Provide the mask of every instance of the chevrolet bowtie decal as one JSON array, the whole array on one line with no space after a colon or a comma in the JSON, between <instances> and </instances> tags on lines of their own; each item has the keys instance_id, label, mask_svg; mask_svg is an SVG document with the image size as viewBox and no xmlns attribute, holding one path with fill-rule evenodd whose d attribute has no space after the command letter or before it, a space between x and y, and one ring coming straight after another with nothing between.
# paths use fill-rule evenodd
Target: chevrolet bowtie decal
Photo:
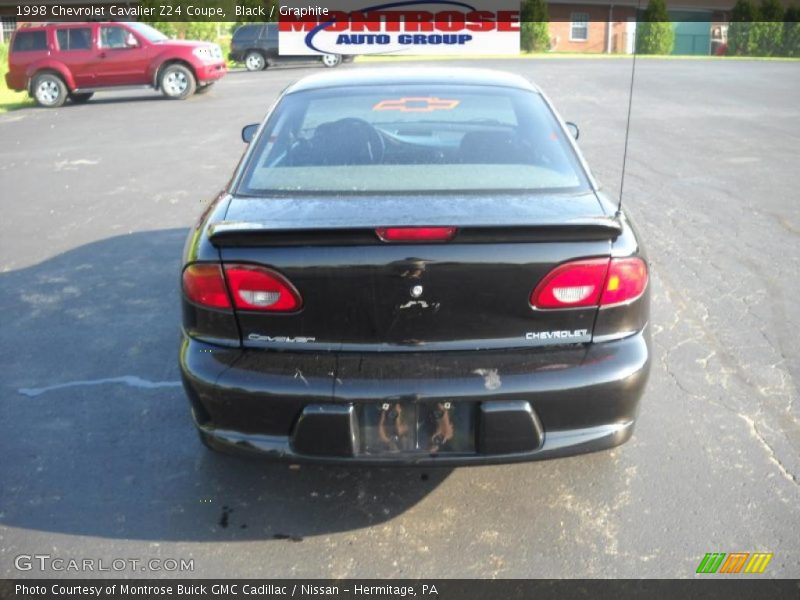
<instances>
[{"instance_id":1,"label":"chevrolet bowtie decal","mask_svg":"<svg viewBox=\"0 0 800 600\"><path fill-rule=\"evenodd\" d=\"M459 106L461 100L447 99L441 99L433 97L405 97L400 99L390 100L384 100L379 102L373 107L373 111L389 111L412 112L433 112L439 110L452 110Z\"/></svg>"}]
</instances>

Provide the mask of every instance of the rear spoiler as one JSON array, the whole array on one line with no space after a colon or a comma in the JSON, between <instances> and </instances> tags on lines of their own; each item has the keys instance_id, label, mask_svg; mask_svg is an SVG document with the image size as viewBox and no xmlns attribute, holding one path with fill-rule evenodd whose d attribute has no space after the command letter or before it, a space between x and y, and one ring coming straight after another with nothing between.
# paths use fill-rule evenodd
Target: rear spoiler
<instances>
[{"instance_id":1,"label":"rear spoiler","mask_svg":"<svg viewBox=\"0 0 800 600\"><path fill-rule=\"evenodd\" d=\"M208 235L212 244L219 247L252 246L326 246L349 245L379 245L384 244L376 234L376 229L392 224L383 224L368 228L324 227L319 228L297 227L286 227L284 223L277 227L267 222L221 221L210 226ZM622 231L622 224L614 217L598 217L560 222L500 226L496 225L486 226L477 225L457 226L458 232L454 241L464 243L504 243L582 241L615 239Z\"/></svg>"}]
</instances>

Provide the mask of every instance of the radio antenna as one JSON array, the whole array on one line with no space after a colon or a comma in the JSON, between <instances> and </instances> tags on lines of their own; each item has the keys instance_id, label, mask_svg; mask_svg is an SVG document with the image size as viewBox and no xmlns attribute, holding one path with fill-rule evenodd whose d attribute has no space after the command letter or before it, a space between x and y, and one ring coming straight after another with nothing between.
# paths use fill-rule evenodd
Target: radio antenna
<instances>
[{"instance_id":1,"label":"radio antenna","mask_svg":"<svg viewBox=\"0 0 800 600\"><path fill-rule=\"evenodd\" d=\"M642 0L638 0L636 18L637 27L633 42L633 59L630 84L625 138L623 160L620 188L620 192L617 211L618 215L621 211L625 181L631 119L634 85L638 51L638 24Z\"/></svg>"}]
</instances>

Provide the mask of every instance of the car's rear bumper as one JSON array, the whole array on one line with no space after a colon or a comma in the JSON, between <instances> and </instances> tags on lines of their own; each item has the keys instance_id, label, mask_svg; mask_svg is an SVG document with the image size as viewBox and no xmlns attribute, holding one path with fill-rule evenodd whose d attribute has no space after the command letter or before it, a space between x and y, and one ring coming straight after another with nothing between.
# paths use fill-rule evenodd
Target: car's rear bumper
<instances>
[{"instance_id":1,"label":"car's rear bumper","mask_svg":"<svg viewBox=\"0 0 800 600\"><path fill-rule=\"evenodd\" d=\"M195 68L198 81L201 84L215 81L223 77L227 72L227 67L226 62L222 61L214 64L204 64Z\"/></svg>"},{"instance_id":2,"label":"car's rear bumper","mask_svg":"<svg viewBox=\"0 0 800 600\"><path fill-rule=\"evenodd\" d=\"M241 454L248 454L297 463L372 465L377 466L455 466L500 464L548 459L598 451L621 445L631 437L634 429L634 421L618 423L578 430L556 431L550 432L541 447L534 451L513 453L456 455L442 454L399 454L395 456L365 456L359 455L348 457L300 454L294 450L289 436L269 436L212 429L197 425L209 446L216 449Z\"/></svg>"},{"instance_id":3,"label":"car's rear bumper","mask_svg":"<svg viewBox=\"0 0 800 600\"><path fill-rule=\"evenodd\" d=\"M197 428L211 446L297 462L343 463L385 465L434 465L489 464L544 459L600 450L624 443L631 435L650 365L650 339L646 330L622 340L581 346L505 351L333 354L283 353L253 350L223 349L184 337L181 354L181 371ZM466 451L373 453L366 447L364 426L359 420L375 406L427 406L444 403L470 406L472 423L458 435L473 436Z\"/></svg>"}]
</instances>

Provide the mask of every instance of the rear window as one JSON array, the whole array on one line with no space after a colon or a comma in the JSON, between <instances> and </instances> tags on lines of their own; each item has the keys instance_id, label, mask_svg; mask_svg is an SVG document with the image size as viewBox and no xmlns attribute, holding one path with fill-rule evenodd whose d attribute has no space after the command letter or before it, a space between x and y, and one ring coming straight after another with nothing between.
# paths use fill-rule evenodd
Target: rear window
<instances>
[{"instance_id":1,"label":"rear window","mask_svg":"<svg viewBox=\"0 0 800 600\"><path fill-rule=\"evenodd\" d=\"M46 31L42 30L37 31L18 31L15 36L12 51L17 52L29 51L46 50L47 46Z\"/></svg>"},{"instance_id":2,"label":"rear window","mask_svg":"<svg viewBox=\"0 0 800 600\"><path fill-rule=\"evenodd\" d=\"M237 29L234 33L233 40L238 42L245 41L250 41L255 40L258 36L261 26L244 26Z\"/></svg>"},{"instance_id":3,"label":"rear window","mask_svg":"<svg viewBox=\"0 0 800 600\"><path fill-rule=\"evenodd\" d=\"M584 171L553 113L538 93L510 88L470 86L418 86L384 87L361 86L302 92L286 95L270 118L249 159L238 189L239 193L257 195L286 192L348 193L353 192L438 192L494 190L579 191L588 187Z\"/></svg>"},{"instance_id":4,"label":"rear window","mask_svg":"<svg viewBox=\"0 0 800 600\"><path fill-rule=\"evenodd\" d=\"M56 35L59 49L64 50L84 50L91 49L91 28L69 28L67 29L60 29L56 30Z\"/></svg>"}]
</instances>

